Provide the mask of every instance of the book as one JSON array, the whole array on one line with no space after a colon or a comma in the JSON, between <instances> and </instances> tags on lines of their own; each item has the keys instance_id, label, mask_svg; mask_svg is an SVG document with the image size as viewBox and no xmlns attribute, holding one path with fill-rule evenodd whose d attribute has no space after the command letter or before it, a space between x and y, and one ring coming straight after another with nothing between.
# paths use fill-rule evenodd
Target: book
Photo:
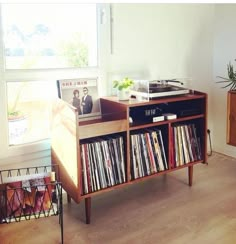
<instances>
[{"instance_id":1,"label":"book","mask_svg":"<svg viewBox=\"0 0 236 244\"><path fill-rule=\"evenodd\" d=\"M180 165L180 157L178 143L178 135L177 128L175 125L173 128L173 132L174 146L174 150L175 158L174 156L175 167L181 166Z\"/></svg>"},{"instance_id":2,"label":"book","mask_svg":"<svg viewBox=\"0 0 236 244\"><path fill-rule=\"evenodd\" d=\"M120 150L119 150L121 161L121 166L123 181L123 183L126 182L126 174L125 167L124 150L124 144L123 137L120 136L117 140L118 140L118 142Z\"/></svg>"},{"instance_id":3,"label":"book","mask_svg":"<svg viewBox=\"0 0 236 244\"><path fill-rule=\"evenodd\" d=\"M119 184L120 182L119 183L118 169L116 163L115 153L113 143L111 139L108 140L108 145L111 161L111 162L113 173L115 184Z\"/></svg>"},{"instance_id":4,"label":"book","mask_svg":"<svg viewBox=\"0 0 236 244\"><path fill-rule=\"evenodd\" d=\"M148 157L147 146L145 138L145 136L142 132L140 135L141 139L141 145L142 155L144 156L144 160L146 167L145 166L146 170L146 174L149 175L150 175L151 171L150 170L150 162Z\"/></svg>"},{"instance_id":5,"label":"book","mask_svg":"<svg viewBox=\"0 0 236 244\"><path fill-rule=\"evenodd\" d=\"M133 170L133 179L139 178L138 177L138 170L136 158L136 145L135 136L137 135L131 135L131 149L132 153L131 162Z\"/></svg>"},{"instance_id":6,"label":"book","mask_svg":"<svg viewBox=\"0 0 236 244\"><path fill-rule=\"evenodd\" d=\"M94 166L91 155L91 149L89 144L85 144L87 148L88 159L91 171L90 172L91 182L92 192L95 191L96 191L96 186L95 175L95 171Z\"/></svg>"},{"instance_id":7,"label":"book","mask_svg":"<svg viewBox=\"0 0 236 244\"><path fill-rule=\"evenodd\" d=\"M156 131L158 140L160 146L161 154L165 169L166 170L169 168L168 165L166 157L165 149L162 135L162 131L160 130L158 130Z\"/></svg>"},{"instance_id":8,"label":"book","mask_svg":"<svg viewBox=\"0 0 236 244\"><path fill-rule=\"evenodd\" d=\"M170 130L169 141L169 165L170 169L176 168L175 167L175 155L174 140L174 135L173 128L172 126Z\"/></svg>"},{"instance_id":9,"label":"book","mask_svg":"<svg viewBox=\"0 0 236 244\"><path fill-rule=\"evenodd\" d=\"M178 126L176 127L177 131L177 140L178 144L177 142L178 147L179 157L179 166L180 166L184 165L184 161L183 146L182 142L181 131L180 126Z\"/></svg>"},{"instance_id":10,"label":"book","mask_svg":"<svg viewBox=\"0 0 236 244\"><path fill-rule=\"evenodd\" d=\"M101 180L101 188L106 188L107 186L107 182L105 176L104 168L102 158L100 144L99 142L94 142L93 144L95 148L96 161L97 161L99 175Z\"/></svg>"},{"instance_id":11,"label":"book","mask_svg":"<svg viewBox=\"0 0 236 244\"><path fill-rule=\"evenodd\" d=\"M96 182L97 190L100 190L102 188L101 183L102 185L101 180L100 173L98 167L97 159L96 158L95 147L93 143L89 143L91 151L89 152L91 152L92 160L94 165L95 173L95 178Z\"/></svg>"},{"instance_id":12,"label":"book","mask_svg":"<svg viewBox=\"0 0 236 244\"><path fill-rule=\"evenodd\" d=\"M140 143L139 138L139 134L136 134L135 137L136 149L137 149L136 151L137 155L136 159L138 163L138 167L139 177L143 177L144 175L143 167L143 163L141 153Z\"/></svg>"},{"instance_id":13,"label":"book","mask_svg":"<svg viewBox=\"0 0 236 244\"><path fill-rule=\"evenodd\" d=\"M187 142L187 146L189 154L190 160L192 163L194 161L193 152L192 151L191 142L189 134L188 125L184 125L184 128Z\"/></svg>"},{"instance_id":14,"label":"book","mask_svg":"<svg viewBox=\"0 0 236 244\"><path fill-rule=\"evenodd\" d=\"M197 130L195 124L192 124L191 127L193 132L194 142L195 149L197 153L197 160L201 160L202 159L201 152L201 146L200 139L197 135Z\"/></svg>"},{"instance_id":15,"label":"book","mask_svg":"<svg viewBox=\"0 0 236 244\"><path fill-rule=\"evenodd\" d=\"M99 139L100 150L101 162L103 168L104 176L105 181L107 186L105 187L107 187L111 186L111 182L110 177L107 166L106 159L106 155L105 155L103 143L104 141L103 139Z\"/></svg>"},{"instance_id":16,"label":"book","mask_svg":"<svg viewBox=\"0 0 236 244\"><path fill-rule=\"evenodd\" d=\"M81 154L82 166L82 170L83 174L82 175L83 189L83 193L86 194L89 192L88 189L87 173L86 163L85 154L84 144L82 144L81 147Z\"/></svg>"},{"instance_id":17,"label":"book","mask_svg":"<svg viewBox=\"0 0 236 244\"><path fill-rule=\"evenodd\" d=\"M118 176L118 182L121 183L122 183L122 175L120 161L118 151L119 150L116 139L114 138L111 139L114 150L115 156L115 164L117 168Z\"/></svg>"},{"instance_id":18,"label":"book","mask_svg":"<svg viewBox=\"0 0 236 244\"><path fill-rule=\"evenodd\" d=\"M102 155L103 153L104 162L104 166L107 176L108 186L110 186L114 185L113 180L111 168L111 162L109 156L109 154L106 147L106 141L102 140L104 141L101 141Z\"/></svg>"},{"instance_id":19,"label":"book","mask_svg":"<svg viewBox=\"0 0 236 244\"><path fill-rule=\"evenodd\" d=\"M152 133L152 137L154 144L155 154L157 155L159 167L160 171L166 170L165 169L163 161L161 154L160 146L158 140L156 131L153 131Z\"/></svg>"},{"instance_id":20,"label":"book","mask_svg":"<svg viewBox=\"0 0 236 244\"><path fill-rule=\"evenodd\" d=\"M150 161L151 174L152 173L156 173L157 171L157 169L154 156L153 150L152 148L150 135L147 131L145 134L146 139L147 149Z\"/></svg>"},{"instance_id":21,"label":"book","mask_svg":"<svg viewBox=\"0 0 236 244\"><path fill-rule=\"evenodd\" d=\"M183 153L185 165L186 164L190 162L190 158L188 148L187 149L188 145L188 142L186 138L184 127L184 125L181 125L180 127L181 137L182 139Z\"/></svg>"},{"instance_id":22,"label":"book","mask_svg":"<svg viewBox=\"0 0 236 244\"><path fill-rule=\"evenodd\" d=\"M92 187L91 177L92 173L91 172L91 167L88 155L88 145L86 144L84 144L84 150L85 162L87 174L87 180L88 188L88 192L92 192L93 186Z\"/></svg>"}]
</instances>

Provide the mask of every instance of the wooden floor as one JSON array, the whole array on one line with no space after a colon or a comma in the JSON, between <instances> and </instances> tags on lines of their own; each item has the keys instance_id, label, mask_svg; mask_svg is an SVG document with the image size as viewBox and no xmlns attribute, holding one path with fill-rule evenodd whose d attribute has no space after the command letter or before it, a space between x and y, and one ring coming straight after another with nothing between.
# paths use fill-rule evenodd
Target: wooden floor
<instances>
[{"instance_id":1,"label":"wooden floor","mask_svg":"<svg viewBox=\"0 0 236 244\"><path fill-rule=\"evenodd\" d=\"M187 183L187 169L181 170L140 183L128 186L122 189L115 190L92 198L92 217L90 226L85 224L84 202L78 205L73 202L70 204L64 203L64 243L77 244L114 244L118 243L137 244L183 244L187 243L196 244L236 244L236 159L215 153L208 159L209 165L198 165L194 166L194 171L193 186L189 187ZM18 223L0 225L0 244L21 244L25 243L40 244L49 244L60 243L60 230L57 217L50 217L37 220L25 221Z\"/></svg>"}]
</instances>

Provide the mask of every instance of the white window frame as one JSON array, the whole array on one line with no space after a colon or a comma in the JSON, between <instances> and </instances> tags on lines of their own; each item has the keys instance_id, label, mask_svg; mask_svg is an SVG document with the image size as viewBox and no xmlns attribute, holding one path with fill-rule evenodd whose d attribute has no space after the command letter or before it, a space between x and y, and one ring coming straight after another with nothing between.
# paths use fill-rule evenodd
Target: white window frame
<instances>
[{"instance_id":1,"label":"white window frame","mask_svg":"<svg viewBox=\"0 0 236 244\"><path fill-rule=\"evenodd\" d=\"M55 80L55 85L57 79L92 77L99 77L98 81L99 83L99 95L102 96L107 94L106 78L107 58L109 54L110 45L109 36L110 25L109 16L110 7L109 4L97 4L97 11L98 39L98 67L88 68L79 68L51 69L29 70L5 70L4 57L3 33L2 24L0 26L0 100L0 166L21 163L25 161L43 160L50 161L50 139L47 139L36 142L14 146L9 146L8 135L7 103L7 82L28 80L32 81ZM1 3L0 5L0 24L2 18Z\"/></svg>"}]
</instances>

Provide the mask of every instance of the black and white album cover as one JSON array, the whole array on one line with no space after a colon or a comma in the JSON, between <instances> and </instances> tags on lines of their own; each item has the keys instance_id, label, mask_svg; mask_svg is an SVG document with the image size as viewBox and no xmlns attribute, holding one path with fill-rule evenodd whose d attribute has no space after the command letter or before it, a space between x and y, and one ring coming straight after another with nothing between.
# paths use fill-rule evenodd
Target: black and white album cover
<instances>
[{"instance_id":1,"label":"black and white album cover","mask_svg":"<svg viewBox=\"0 0 236 244\"><path fill-rule=\"evenodd\" d=\"M58 97L65 101L77 108L78 114L80 119L87 118L99 117L101 115L100 104L100 100L98 95L98 91L97 78L80 78L76 79L67 79L59 80L57 81L58 91Z\"/></svg>"}]
</instances>

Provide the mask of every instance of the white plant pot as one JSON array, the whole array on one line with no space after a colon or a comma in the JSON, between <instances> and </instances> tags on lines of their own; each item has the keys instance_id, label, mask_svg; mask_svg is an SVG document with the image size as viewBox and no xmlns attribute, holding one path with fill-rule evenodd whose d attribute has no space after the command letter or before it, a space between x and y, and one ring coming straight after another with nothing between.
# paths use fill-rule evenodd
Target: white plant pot
<instances>
[{"instance_id":1,"label":"white plant pot","mask_svg":"<svg viewBox=\"0 0 236 244\"><path fill-rule=\"evenodd\" d=\"M12 145L19 144L23 142L23 140L24 136L27 131L28 128L27 117L20 117L22 118L10 119L8 120L9 132L9 144Z\"/></svg>"},{"instance_id":2,"label":"white plant pot","mask_svg":"<svg viewBox=\"0 0 236 244\"><path fill-rule=\"evenodd\" d=\"M128 89L121 89L123 90L118 90L117 96L118 94L118 99L122 101L123 100L129 100L130 92L130 90Z\"/></svg>"}]
</instances>

